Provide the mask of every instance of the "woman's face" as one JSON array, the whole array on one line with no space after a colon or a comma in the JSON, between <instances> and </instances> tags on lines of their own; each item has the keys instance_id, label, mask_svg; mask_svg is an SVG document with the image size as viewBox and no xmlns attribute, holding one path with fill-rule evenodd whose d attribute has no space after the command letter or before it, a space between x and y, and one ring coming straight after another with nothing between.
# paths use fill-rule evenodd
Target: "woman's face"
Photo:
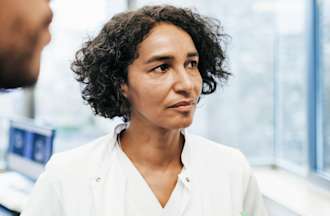
<instances>
[{"instance_id":1,"label":"woman's face","mask_svg":"<svg viewBox=\"0 0 330 216\"><path fill-rule=\"evenodd\" d=\"M128 99L132 105L131 121L138 121L165 129L175 129L188 127L192 122L193 116L196 106L197 101L201 92L202 80L198 67L199 57L194 44L189 34L174 25L162 23L155 26L146 38L138 45L138 57L128 68L128 83L122 86L123 93Z\"/></svg>"}]
</instances>

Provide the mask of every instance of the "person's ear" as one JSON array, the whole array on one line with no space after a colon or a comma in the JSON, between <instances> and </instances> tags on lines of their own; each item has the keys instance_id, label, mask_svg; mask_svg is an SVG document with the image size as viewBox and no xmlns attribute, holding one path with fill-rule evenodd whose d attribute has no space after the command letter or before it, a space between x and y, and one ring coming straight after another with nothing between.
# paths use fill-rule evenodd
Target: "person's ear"
<instances>
[{"instance_id":1,"label":"person's ear","mask_svg":"<svg viewBox=\"0 0 330 216\"><path fill-rule=\"evenodd\" d=\"M128 86L125 82L125 84L121 84L121 91L125 98L126 97L127 99L128 95Z\"/></svg>"}]
</instances>

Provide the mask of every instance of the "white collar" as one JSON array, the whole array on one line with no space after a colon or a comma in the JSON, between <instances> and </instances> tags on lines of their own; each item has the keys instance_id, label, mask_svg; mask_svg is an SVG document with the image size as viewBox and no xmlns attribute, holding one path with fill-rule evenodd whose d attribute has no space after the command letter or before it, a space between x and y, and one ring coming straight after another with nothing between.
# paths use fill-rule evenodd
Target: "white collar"
<instances>
[{"instance_id":1,"label":"white collar","mask_svg":"<svg viewBox=\"0 0 330 216\"><path fill-rule=\"evenodd\" d=\"M180 173L179 178L188 188L190 188L191 182L190 166L191 162L190 157L191 159L191 147L189 143L189 134L188 136L185 129L181 129L181 133L182 133L185 139L185 141L181 156L181 158L184 168L183 166L183 171ZM129 124L129 122L127 123L121 123L117 125L114 129L113 137L115 141L116 140L117 140L118 135L124 130L128 128ZM117 145L117 141L116 144L114 145Z\"/></svg>"}]
</instances>

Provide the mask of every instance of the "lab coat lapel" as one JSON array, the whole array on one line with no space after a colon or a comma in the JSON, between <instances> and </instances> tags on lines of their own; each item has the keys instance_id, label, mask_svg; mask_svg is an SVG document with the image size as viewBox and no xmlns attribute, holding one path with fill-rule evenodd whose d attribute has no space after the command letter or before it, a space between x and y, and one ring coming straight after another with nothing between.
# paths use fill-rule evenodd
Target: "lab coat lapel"
<instances>
[{"instance_id":1,"label":"lab coat lapel","mask_svg":"<svg viewBox=\"0 0 330 216\"><path fill-rule=\"evenodd\" d=\"M95 177L92 181L93 192L94 200L95 211L97 216L124 216L124 197L125 191L126 179L121 170L118 164L113 164L107 175L103 177L99 176Z\"/></svg>"},{"instance_id":2,"label":"lab coat lapel","mask_svg":"<svg viewBox=\"0 0 330 216\"><path fill-rule=\"evenodd\" d=\"M106 151L108 153L108 157L104 157L104 159L100 166L91 178L91 182L95 215L100 216L124 216L124 209L125 202L124 198L126 185L126 177L123 172L118 162L115 152L114 144L115 142L113 139L111 145L109 146L110 150Z\"/></svg>"}]
</instances>

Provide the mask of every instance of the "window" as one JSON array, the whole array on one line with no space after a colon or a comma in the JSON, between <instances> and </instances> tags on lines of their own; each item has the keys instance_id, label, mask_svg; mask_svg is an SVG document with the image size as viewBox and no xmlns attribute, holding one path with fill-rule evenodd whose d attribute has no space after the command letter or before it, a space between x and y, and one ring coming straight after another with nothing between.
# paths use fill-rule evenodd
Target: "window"
<instances>
[{"instance_id":1,"label":"window","mask_svg":"<svg viewBox=\"0 0 330 216\"><path fill-rule=\"evenodd\" d=\"M230 69L233 75L228 82L223 88L219 88L217 93L209 99L208 103L209 109L207 110L209 122L207 126L209 130L208 137L218 142L240 148L250 160L256 163L272 163L274 132L273 128L274 124L274 60L276 36L274 29L276 24L274 10L271 9L275 1L270 0L261 2L255 0L243 1L232 1L224 3L214 0L208 2L207 11L204 3L201 11L210 16L215 16L223 23L225 32L232 36L228 46Z\"/></svg>"},{"instance_id":2,"label":"window","mask_svg":"<svg viewBox=\"0 0 330 216\"><path fill-rule=\"evenodd\" d=\"M320 87L319 91L320 97L320 103L317 103L321 106L319 110L321 111L321 124L319 124L321 128L319 128L321 136L319 142L319 163L319 170L330 178L330 16L329 12L330 8L330 0L323 0L320 4L320 49L321 55L320 62L321 62L319 83Z\"/></svg>"},{"instance_id":3,"label":"window","mask_svg":"<svg viewBox=\"0 0 330 216\"><path fill-rule=\"evenodd\" d=\"M303 171L307 169L308 162L307 153L308 141L307 118L308 100L307 95L307 83L308 67L307 56L308 42L306 21L306 2L302 0L298 0L286 1L282 0L277 2L277 52L276 98L276 154L278 164L286 167L290 167L298 171Z\"/></svg>"}]
</instances>

